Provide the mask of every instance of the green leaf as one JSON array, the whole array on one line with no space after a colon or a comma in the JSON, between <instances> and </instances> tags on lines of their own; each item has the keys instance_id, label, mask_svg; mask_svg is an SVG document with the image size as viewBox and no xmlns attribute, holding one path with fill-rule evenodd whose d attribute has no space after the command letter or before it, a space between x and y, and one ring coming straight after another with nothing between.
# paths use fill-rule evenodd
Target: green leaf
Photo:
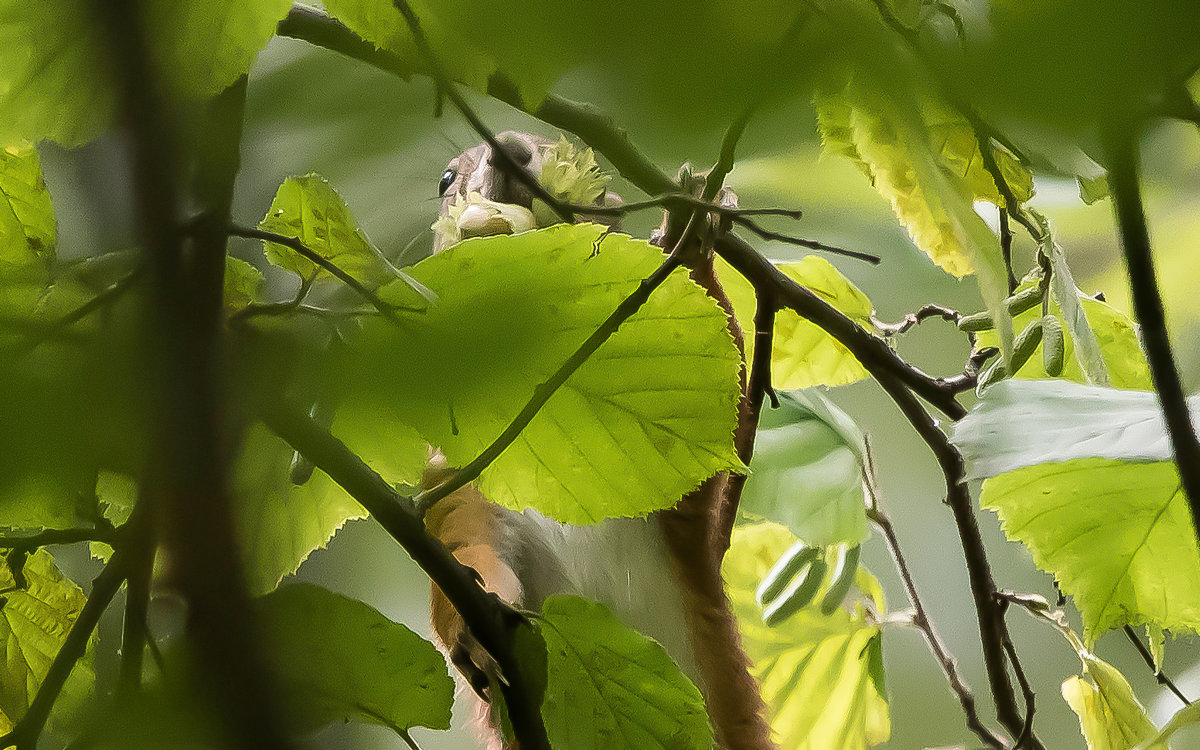
<instances>
[{"instance_id":1,"label":"green leaf","mask_svg":"<svg viewBox=\"0 0 1200 750\"><path fill-rule=\"evenodd\" d=\"M773 628L762 623L754 589L772 565L796 540L785 528L774 524L758 524L737 529L723 571L746 653L752 659L752 672L768 705L773 735L778 745L792 750L861 750L884 742L890 737L890 714L884 687L880 629L860 603L850 611L839 609L828 616L821 614L818 602L810 605ZM882 600L872 601L876 611L882 611Z\"/></svg>"},{"instance_id":2,"label":"green leaf","mask_svg":"<svg viewBox=\"0 0 1200 750\"><path fill-rule=\"evenodd\" d=\"M0 529L12 529L31 530L45 528L71 528L91 520L84 501L93 486L94 475L80 467L69 466L58 472L37 471L14 477L5 477L5 482L0 487Z\"/></svg>"},{"instance_id":3,"label":"green leaf","mask_svg":"<svg viewBox=\"0 0 1200 750\"><path fill-rule=\"evenodd\" d=\"M86 601L83 591L61 573L50 554L41 548L27 558L23 571L28 587L14 590L15 582L7 565L0 564L0 630L0 712L14 720L19 720L28 708ZM94 636L88 643L86 652L74 668L64 689L60 711L79 707L91 692L95 677L93 665Z\"/></svg>"},{"instance_id":4,"label":"green leaf","mask_svg":"<svg viewBox=\"0 0 1200 750\"><path fill-rule=\"evenodd\" d=\"M1079 302L1102 355L1110 385L1115 388L1142 390L1151 390L1152 383L1145 357L1139 344L1136 326L1127 316L1105 303L1082 294L1076 290ZM1049 311L1063 321L1065 345L1064 366L1059 378L1082 383L1089 381L1080 363L1072 331L1080 330L1078 321L1066 318L1056 302L1052 300ZM1014 377L1028 379L1044 379L1050 377L1044 370L1040 343L1038 348ZM1019 330L1041 316L1041 306L1037 307L1013 317L1013 326ZM997 346L999 341L995 331L984 331L977 334L976 347ZM1037 282L1030 281L1018 286L1018 292Z\"/></svg>"},{"instance_id":5,"label":"green leaf","mask_svg":"<svg viewBox=\"0 0 1200 750\"><path fill-rule=\"evenodd\" d=\"M399 56L403 64L416 73L428 70L427 62L419 52L407 24L391 0L328 0L324 5L329 14L378 48L387 50ZM420 20L421 26L432 47L439 56L439 61L450 77L482 92L486 91L488 79L497 68L487 49L474 46L469 37L455 31L441 20L446 8L425 0L409 0L409 6Z\"/></svg>"},{"instance_id":6,"label":"green leaf","mask_svg":"<svg viewBox=\"0 0 1200 750\"><path fill-rule=\"evenodd\" d=\"M773 334L772 361L772 385L779 390L792 390L820 385L835 386L856 382L867 377L867 372L848 350L819 327L789 310L780 310L776 316ZM861 326L869 330L873 306L869 299L830 263L819 256L809 255L798 262L778 264L779 270L793 280L809 289ZM756 301L753 285L722 260L717 260L718 275L732 304L743 331L753 332ZM745 342L747 361L753 356L754 336L746 335Z\"/></svg>"},{"instance_id":7,"label":"green leaf","mask_svg":"<svg viewBox=\"0 0 1200 750\"><path fill-rule=\"evenodd\" d=\"M366 517L366 511L319 469L303 485L295 486L290 482L290 469L294 454L289 446L261 425L254 425L247 432L241 454L234 467L234 483L240 500L238 518L249 585L253 592L265 593L274 589L285 576L293 573L313 551L324 546L347 521ZM340 415L333 427L334 434L344 440L389 481L415 483L426 457L426 445L410 432L399 428L366 436L362 427L363 417L354 414Z\"/></svg>"},{"instance_id":8,"label":"green leaf","mask_svg":"<svg viewBox=\"0 0 1200 750\"><path fill-rule=\"evenodd\" d=\"M6 276L14 269L36 264L46 266L55 259L56 227L53 205L43 177L37 151L27 147L10 146L0 149L0 277Z\"/></svg>"},{"instance_id":9,"label":"green leaf","mask_svg":"<svg viewBox=\"0 0 1200 750\"><path fill-rule=\"evenodd\" d=\"M301 731L311 731L335 721L379 724L400 733L417 726L449 730L454 687L442 654L431 644L401 624L394 623L368 605L313 585L290 584L261 599L264 626L271 636L267 656L286 699L279 703L287 708L291 725Z\"/></svg>"},{"instance_id":10,"label":"green leaf","mask_svg":"<svg viewBox=\"0 0 1200 750\"><path fill-rule=\"evenodd\" d=\"M107 40L92 4L83 0L49 0L33 3L22 0L0 0L0 80L0 144L54 140L66 146L82 145L107 127L116 115L115 64L105 47ZM148 3L141 21L151 42L150 51L156 75L163 75L178 95L191 98L213 96L247 72L256 55L274 34L275 26L291 5L290 0L155 0Z\"/></svg>"},{"instance_id":11,"label":"green leaf","mask_svg":"<svg viewBox=\"0 0 1200 750\"><path fill-rule=\"evenodd\" d=\"M997 323L1005 358L1011 349L1012 330L1002 304L1007 294L1007 278L999 240L973 208L974 199L996 199L995 186L986 172L980 173L982 159L969 126L927 94L914 105L893 93L883 95L857 79L839 93L818 95L818 121L827 150L854 158L909 232L914 243L940 267L958 278L975 272L983 298ZM1031 176L1008 155L995 151L1001 170L1018 178L1009 181L1018 201L1031 194Z\"/></svg>"},{"instance_id":12,"label":"green leaf","mask_svg":"<svg viewBox=\"0 0 1200 750\"><path fill-rule=\"evenodd\" d=\"M1157 731L1126 679L1117 669L1085 650L1080 649L1079 653L1088 679L1079 676L1071 677L1062 683L1061 690L1063 697L1079 718L1082 732L1087 742L1088 750L1129 750L1137 745L1148 750L1168 750L1165 742L1141 746L1142 741L1155 737Z\"/></svg>"},{"instance_id":13,"label":"green leaf","mask_svg":"<svg viewBox=\"0 0 1200 750\"><path fill-rule=\"evenodd\" d=\"M260 229L297 239L310 249L333 263L360 282L383 269L378 254L357 224L342 198L322 176L310 174L301 177L289 177L281 184L265 217L259 224ZM264 240L264 252L271 263L299 274L302 278L333 279L332 275L289 247Z\"/></svg>"},{"instance_id":14,"label":"green leaf","mask_svg":"<svg viewBox=\"0 0 1200 750\"><path fill-rule=\"evenodd\" d=\"M1088 319L1081 300L1082 295L1075 283L1062 248L1055 242L1049 221L1035 212L1030 211L1042 225L1044 239L1041 244L1041 251L1051 261L1051 293L1053 301L1057 304L1065 324L1065 329L1074 345L1074 357L1086 382L1107 387L1111 382L1099 340Z\"/></svg>"},{"instance_id":15,"label":"green leaf","mask_svg":"<svg viewBox=\"0 0 1200 750\"><path fill-rule=\"evenodd\" d=\"M1082 614L1086 641L1091 644L1106 630L1127 625L1151 624L1170 630L1200 632L1200 556L1187 505L1175 467L1170 462L1130 463L1099 459L1082 459L1059 464L1042 464L1000 475L984 482L980 504L998 512L1007 538L1024 543L1038 567L1054 575L1064 593L1071 595Z\"/></svg>"},{"instance_id":16,"label":"green leaf","mask_svg":"<svg viewBox=\"0 0 1200 750\"><path fill-rule=\"evenodd\" d=\"M366 321L356 354L330 376L368 396L362 406L414 426L428 441L442 449L452 467L470 462L510 423L532 394L663 260L660 249L594 225L563 225L517 235L470 239L411 268L412 276L439 295L438 303L400 328L377 318ZM518 438L481 476L480 489L492 501L517 510L531 507L561 522L585 524L616 516L640 516L670 506L714 472L741 467L732 444L739 393L739 356L729 336L723 312L680 270L670 276L639 312L628 320L551 398ZM407 300L415 295L397 282L383 291Z\"/></svg>"},{"instance_id":17,"label":"green leaf","mask_svg":"<svg viewBox=\"0 0 1200 750\"><path fill-rule=\"evenodd\" d=\"M713 746L714 739L699 689L682 674L660 645L621 624L605 606L576 597L554 596L545 601L540 623L547 650L547 688L541 711L552 746L578 750L656 750L707 750Z\"/></svg>"},{"instance_id":18,"label":"green leaf","mask_svg":"<svg viewBox=\"0 0 1200 750\"><path fill-rule=\"evenodd\" d=\"M98 502L98 508L105 518L114 526L120 526L128 520L136 504L138 495L138 484L132 477L112 471L100 471L97 475L95 490L95 495ZM89 542L89 550L93 557L106 562L112 557L113 549L109 544L102 542Z\"/></svg>"},{"instance_id":19,"label":"green leaf","mask_svg":"<svg viewBox=\"0 0 1200 750\"><path fill-rule=\"evenodd\" d=\"M1077 177L1080 197L1085 204L1091 205L1109 196L1109 188L1106 172L1101 171L1098 175L1089 177L1081 175Z\"/></svg>"},{"instance_id":20,"label":"green leaf","mask_svg":"<svg viewBox=\"0 0 1200 750\"><path fill-rule=\"evenodd\" d=\"M247 262L227 255L224 282L223 298L226 309L239 309L259 300L262 294L262 289L264 281L262 272L255 266Z\"/></svg>"},{"instance_id":21,"label":"green leaf","mask_svg":"<svg viewBox=\"0 0 1200 750\"><path fill-rule=\"evenodd\" d=\"M852 419L816 391L779 394L780 406L777 410L765 406L761 413L750 474L744 488L740 505L741 511L787 525L795 535L810 545L829 546L841 543L857 544L866 539L868 534L862 473L863 435Z\"/></svg>"}]
</instances>

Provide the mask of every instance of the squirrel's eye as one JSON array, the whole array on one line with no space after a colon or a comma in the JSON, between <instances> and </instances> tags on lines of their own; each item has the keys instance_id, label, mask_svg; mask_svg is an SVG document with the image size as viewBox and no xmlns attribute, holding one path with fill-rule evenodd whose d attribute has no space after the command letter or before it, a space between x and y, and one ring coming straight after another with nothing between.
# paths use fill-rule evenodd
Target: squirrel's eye
<instances>
[{"instance_id":1,"label":"squirrel's eye","mask_svg":"<svg viewBox=\"0 0 1200 750\"><path fill-rule=\"evenodd\" d=\"M446 192L454 181L457 175L456 171L453 169L447 169L441 176L439 184L439 197L444 196Z\"/></svg>"}]
</instances>

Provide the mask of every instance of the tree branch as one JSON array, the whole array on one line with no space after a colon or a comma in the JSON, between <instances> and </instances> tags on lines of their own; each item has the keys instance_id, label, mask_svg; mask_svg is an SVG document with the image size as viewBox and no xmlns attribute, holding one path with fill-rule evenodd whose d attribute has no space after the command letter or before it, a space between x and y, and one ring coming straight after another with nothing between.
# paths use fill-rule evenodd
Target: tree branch
<instances>
[{"instance_id":1,"label":"tree branch","mask_svg":"<svg viewBox=\"0 0 1200 750\"><path fill-rule=\"evenodd\" d=\"M781 307L787 307L818 326L847 348L880 383L889 383L906 391L910 389L952 419L960 419L967 411L955 400L955 393L944 380L931 377L903 360L881 339L869 333L811 291L789 278L741 239L727 233L717 241L716 252L753 284L758 293L770 289Z\"/></svg>"},{"instance_id":2,"label":"tree branch","mask_svg":"<svg viewBox=\"0 0 1200 750\"><path fill-rule=\"evenodd\" d=\"M499 682L516 736L523 750L548 750L549 746L538 705L531 702L534 681L517 658L514 642L515 629L523 624L521 618L499 599L483 589L472 570L458 561L441 543L427 532L412 502L402 496L341 442L307 415L303 408L284 404L272 404L262 416L269 427L358 501L429 576L459 612L472 635L497 662L505 679Z\"/></svg>"},{"instance_id":3,"label":"tree branch","mask_svg":"<svg viewBox=\"0 0 1200 750\"><path fill-rule=\"evenodd\" d=\"M1006 747L1005 740L987 727L978 716L974 694L971 688L958 672L956 660L940 637L925 609L903 554L891 520L879 507L873 480L869 480L867 485L871 492L872 506L868 511L868 517L881 532L896 565L898 572L914 611L913 624L920 630L946 678L951 690L957 697L965 715L968 728L989 747L1001 750ZM868 460L868 476L873 473Z\"/></svg>"},{"instance_id":4,"label":"tree branch","mask_svg":"<svg viewBox=\"0 0 1200 750\"><path fill-rule=\"evenodd\" d=\"M151 59L144 1L108 0L96 5L95 14L113 58L118 112L128 140L134 212L150 285L145 312L144 361L154 417L142 486L162 527L164 544L174 557L174 582L188 605L187 638L196 651L196 687L214 710L228 746L248 750L279 750L290 747L272 704L278 694L271 686L258 646L233 523L233 501L227 475L224 413L219 369L227 234L234 179L237 171L245 92L244 77L207 104L195 140L185 143L176 127L179 112ZM186 203L181 190L184 175L191 175L191 197L202 209L200 220L186 238L177 221Z\"/></svg>"},{"instance_id":5,"label":"tree branch","mask_svg":"<svg viewBox=\"0 0 1200 750\"><path fill-rule=\"evenodd\" d=\"M1200 442L1190 416L1181 380L1172 354L1163 305L1152 260L1150 240L1140 190L1138 171L1139 156L1135 129L1113 125L1104 135L1109 158L1109 180L1115 215L1130 281L1134 313L1139 324L1153 381L1161 406L1195 533L1200 537Z\"/></svg>"},{"instance_id":6,"label":"tree branch","mask_svg":"<svg viewBox=\"0 0 1200 750\"><path fill-rule=\"evenodd\" d=\"M97 310L116 301L130 288L140 275L141 270L136 270L114 282L91 298L74 309L46 325L37 331L28 334L23 341L9 349L10 354L17 357L22 356L33 350L43 342L85 318Z\"/></svg>"},{"instance_id":7,"label":"tree branch","mask_svg":"<svg viewBox=\"0 0 1200 750\"><path fill-rule=\"evenodd\" d=\"M14 747L18 750L35 750L40 736L52 709L75 665L86 652L87 644L101 617L126 577L127 569L124 551L117 549L104 569L94 581L90 594L49 668L30 706L12 731L0 738L0 748Z\"/></svg>"},{"instance_id":8,"label":"tree branch","mask_svg":"<svg viewBox=\"0 0 1200 750\"><path fill-rule=\"evenodd\" d=\"M230 224L228 228L228 235L266 241L286 246L322 268L342 282L367 301L385 317L394 323L401 322L396 313L399 308L384 301L374 292L369 289L344 270L306 245L300 239L256 228L244 227ZM294 309L299 303L285 303Z\"/></svg>"}]
</instances>

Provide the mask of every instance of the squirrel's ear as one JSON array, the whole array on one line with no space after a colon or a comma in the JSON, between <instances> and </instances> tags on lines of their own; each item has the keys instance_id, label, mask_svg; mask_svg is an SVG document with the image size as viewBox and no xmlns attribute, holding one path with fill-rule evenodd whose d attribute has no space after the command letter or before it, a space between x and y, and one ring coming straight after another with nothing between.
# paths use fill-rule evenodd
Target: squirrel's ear
<instances>
[{"instance_id":1,"label":"squirrel's ear","mask_svg":"<svg viewBox=\"0 0 1200 750\"><path fill-rule=\"evenodd\" d=\"M533 156L533 149L527 138L513 131L508 131L498 135L497 140L500 145L519 166L525 167L529 165Z\"/></svg>"}]
</instances>

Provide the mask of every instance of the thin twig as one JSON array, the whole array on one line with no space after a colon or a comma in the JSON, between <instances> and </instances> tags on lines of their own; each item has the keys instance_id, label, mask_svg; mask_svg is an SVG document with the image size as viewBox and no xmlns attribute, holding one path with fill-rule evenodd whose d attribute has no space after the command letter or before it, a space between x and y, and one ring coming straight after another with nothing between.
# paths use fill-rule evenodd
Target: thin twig
<instances>
[{"instance_id":1,"label":"thin twig","mask_svg":"<svg viewBox=\"0 0 1200 750\"><path fill-rule=\"evenodd\" d=\"M1123 632L1134 646L1146 664L1151 670L1158 684L1166 687L1185 705L1190 705L1191 702L1172 680L1158 667L1152 654L1130 625L1124 625Z\"/></svg>"},{"instance_id":2,"label":"thin twig","mask_svg":"<svg viewBox=\"0 0 1200 750\"><path fill-rule=\"evenodd\" d=\"M1118 129L1114 125L1105 135L1109 161L1109 180L1118 230L1129 276L1134 312L1140 327L1150 371L1163 413L1176 464L1196 534L1200 537L1200 442L1190 415L1180 376L1176 367L1167 328L1164 309L1151 254L1151 246L1139 184L1137 132L1133 129Z\"/></svg>"},{"instance_id":3,"label":"thin twig","mask_svg":"<svg viewBox=\"0 0 1200 750\"><path fill-rule=\"evenodd\" d=\"M118 676L117 699L119 704L129 705L141 688L145 645L149 639L146 625L156 548L153 519L146 502L140 499L127 525L125 543L129 556L125 610L122 633L121 663Z\"/></svg>"},{"instance_id":4,"label":"thin twig","mask_svg":"<svg viewBox=\"0 0 1200 750\"><path fill-rule=\"evenodd\" d=\"M945 676L951 690L958 699L966 718L967 727L988 746L1000 750L1006 747L1004 739L984 725L978 714L973 691L959 673L956 660L940 637L925 608L917 590L916 585L903 554L891 520L878 506L878 496L872 480L867 482L873 506L868 510L868 517L882 533L914 611L913 624L922 634ZM873 469L867 469L868 477L873 473Z\"/></svg>"},{"instance_id":5,"label":"thin twig","mask_svg":"<svg viewBox=\"0 0 1200 750\"><path fill-rule=\"evenodd\" d=\"M880 256L860 251L846 249L835 246L766 229L752 219L745 215L734 214L731 218L733 222L745 228L764 240L773 240L811 249L827 252L857 259L876 265L881 262Z\"/></svg>"},{"instance_id":6,"label":"thin twig","mask_svg":"<svg viewBox=\"0 0 1200 750\"><path fill-rule=\"evenodd\" d=\"M398 732L401 738L410 749L411 750L421 750L408 731L401 729Z\"/></svg>"},{"instance_id":7,"label":"thin twig","mask_svg":"<svg viewBox=\"0 0 1200 750\"><path fill-rule=\"evenodd\" d=\"M1008 294L1013 294L1017 288L1018 282L1013 269L1012 249L1013 235L1008 211L1002 207L998 210L1000 233L1000 241L1003 261L1005 266L1007 278ZM994 181L997 175L992 175ZM1001 174L1000 179L1004 179Z\"/></svg>"},{"instance_id":8,"label":"thin twig","mask_svg":"<svg viewBox=\"0 0 1200 750\"><path fill-rule=\"evenodd\" d=\"M754 348L746 389L746 415L742 418L755 428L747 431L737 446L739 459L748 467L753 457L755 436L764 398L769 397L773 408L778 408L779 402L771 383L771 365L774 324L777 307L770 290L758 294L755 317ZM737 473L729 475L721 521L718 531L722 539L729 538L736 520L740 500L748 477L748 473Z\"/></svg>"},{"instance_id":9,"label":"thin twig","mask_svg":"<svg viewBox=\"0 0 1200 750\"><path fill-rule=\"evenodd\" d=\"M473 460L438 484L417 494L413 499L419 514L423 515L430 507L456 490L475 480L520 434L550 398L591 355L612 336L623 323L643 306L652 294L682 262L683 251L699 223L700 212L694 212L678 242L661 265L634 290L546 381L538 385L530 399L499 436Z\"/></svg>"},{"instance_id":10,"label":"thin twig","mask_svg":"<svg viewBox=\"0 0 1200 750\"><path fill-rule=\"evenodd\" d=\"M1019 750L1032 742L1032 729L1035 712L1035 692L1030 684L1019 659L1015 646L1006 627L1002 635L1004 648L1015 675L1026 705L1024 722L1012 750ZM998 601L1006 608L1007 600L998 597Z\"/></svg>"},{"instance_id":11,"label":"thin twig","mask_svg":"<svg viewBox=\"0 0 1200 750\"><path fill-rule=\"evenodd\" d=\"M98 623L126 576L127 569L124 551L117 549L104 569L94 581L91 593L69 631L28 708L22 718L8 734L0 738L0 748L14 747L18 750L34 750L55 703L78 660L85 654L89 640Z\"/></svg>"},{"instance_id":12,"label":"thin twig","mask_svg":"<svg viewBox=\"0 0 1200 750\"><path fill-rule=\"evenodd\" d=\"M396 314L399 308L380 299L378 295L331 261L310 248L297 238L255 228L230 225L227 233L232 236L262 240L286 246L322 268L341 281L366 300L385 317L394 322L401 322Z\"/></svg>"},{"instance_id":13,"label":"thin twig","mask_svg":"<svg viewBox=\"0 0 1200 750\"><path fill-rule=\"evenodd\" d=\"M958 312L950 308L935 303L931 303L923 306L913 313L906 314L899 322L892 324L884 322L872 316L872 324L885 336L893 336L905 333L926 320L933 318L939 318L956 324L961 316Z\"/></svg>"}]
</instances>

